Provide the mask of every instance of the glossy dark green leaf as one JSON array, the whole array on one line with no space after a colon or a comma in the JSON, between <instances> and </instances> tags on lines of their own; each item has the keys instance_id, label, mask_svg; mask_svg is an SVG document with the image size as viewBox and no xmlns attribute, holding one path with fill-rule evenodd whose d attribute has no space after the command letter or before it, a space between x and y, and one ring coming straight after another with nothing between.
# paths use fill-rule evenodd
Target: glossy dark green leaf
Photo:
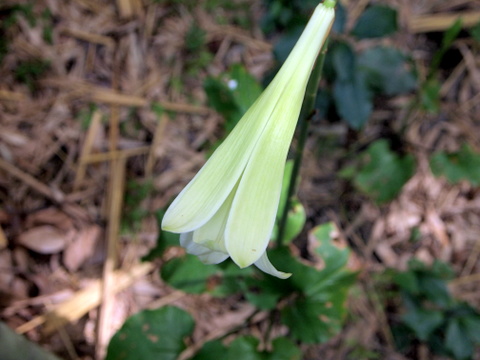
<instances>
[{"instance_id":1,"label":"glossy dark green leaf","mask_svg":"<svg viewBox=\"0 0 480 360\"><path fill-rule=\"evenodd\" d=\"M267 360L298 360L302 359L302 353L300 349L290 340L284 337L280 337L272 340L272 351L268 355Z\"/></svg>"},{"instance_id":2,"label":"glossy dark green leaf","mask_svg":"<svg viewBox=\"0 0 480 360\"><path fill-rule=\"evenodd\" d=\"M473 354L473 350L474 350L472 342L469 337L462 325L457 319L451 319L448 323L446 331L445 342L445 347L449 350L456 360L463 360L470 359Z\"/></svg>"},{"instance_id":3,"label":"glossy dark green leaf","mask_svg":"<svg viewBox=\"0 0 480 360\"><path fill-rule=\"evenodd\" d=\"M362 52L358 59L359 67L368 72L368 80L369 84L376 92L390 96L406 93L415 89L417 82L416 75L412 69L412 65L408 58L402 53L394 48L386 47L375 47Z\"/></svg>"},{"instance_id":4,"label":"glossy dark green leaf","mask_svg":"<svg viewBox=\"0 0 480 360\"><path fill-rule=\"evenodd\" d=\"M328 49L327 55L325 61L325 70L328 74L330 72L337 80L346 81L351 81L355 78L356 68L356 56L354 51L352 47L346 42L337 41L331 43Z\"/></svg>"},{"instance_id":5,"label":"glossy dark green leaf","mask_svg":"<svg viewBox=\"0 0 480 360\"><path fill-rule=\"evenodd\" d=\"M350 127L356 130L360 129L366 124L369 119L373 109L372 94L367 85L367 81L366 74L362 72L356 72L354 78L349 80L338 80L333 83L333 96L335 105L339 116L345 120Z\"/></svg>"},{"instance_id":6,"label":"glossy dark green leaf","mask_svg":"<svg viewBox=\"0 0 480 360\"><path fill-rule=\"evenodd\" d=\"M219 272L218 267L203 264L196 256L191 255L187 255L181 258L173 258L164 264L161 269L161 278L171 286L186 292L198 294L199 293L206 292L208 288L208 282L210 278Z\"/></svg>"},{"instance_id":7,"label":"glossy dark green leaf","mask_svg":"<svg viewBox=\"0 0 480 360\"><path fill-rule=\"evenodd\" d=\"M185 311L175 307L168 306L157 310L145 310L128 318L122 327L113 337L108 347L106 360L155 360L159 359L166 360L175 360L186 347L184 339L192 334L194 326L194 321L191 315Z\"/></svg>"},{"instance_id":8,"label":"glossy dark green leaf","mask_svg":"<svg viewBox=\"0 0 480 360\"><path fill-rule=\"evenodd\" d=\"M419 283L417 277L415 273L411 271L407 271L403 272L395 273L393 277L394 282L403 290L408 292L409 293L414 295L418 294L420 290Z\"/></svg>"},{"instance_id":9,"label":"glossy dark green leaf","mask_svg":"<svg viewBox=\"0 0 480 360\"><path fill-rule=\"evenodd\" d=\"M471 314L470 314L462 319L463 325L465 329L465 331L471 340L477 344L478 345L480 345L480 315L475 309L475 313Z\"/></svg>"},{"instance_id":10,"label":"glossy dark green leaf","mask_svg":"<svg viewBox=\"0 0 480 360\"><path fill-rule=\"evenodd\" d=\"M480 22L475 25L475 26L470 29L470 33L473 38L478 42L480 43Z\"/></svg>"},{"instance_id":11,"label":"glossy dark green leaf","mask_svg":"<svg viewBox=\"0 0 480 360\"><path fill-rule=\"evenodd\" d=\"M431 276L427 273L428 274L419 274L418 278L419 284L421 291L428 299L434 303L439 305L445 307L451 304L453 300L448 290L447 285L443 279L436 278Z\"/></svg>"},{"instance_id":12,"label":"glossy dark green leaf","mask_svg":"<svg viewBox=\"0 0 480 360\"><path fill-rule=\"evenodd\" d=\"M431 310L425 309L418 307L412 307L403 317L403 321L409 328L413 330L416 336L422 341L426 341L433 332L442 324L444 317L442 312L438 310Z\"/></svg>"},{"instance_id":13,"label":"glossy dark green leaf","mask_svg":"<svg viewBox=\"0 0 480 360\"><path fill-rule=\"evenodd\" d=\"M365 152L364 155L367 161L365 165L361 168L354 178L354 183L358 189L370 196L378 203L384 203L393 200L399 193L406 182L410 179L414 172L415 166L415 161L412 155L409 154L402 157L398 154L390 150L388 141L381 139L371 144Z\"/></svg>"},{"instance_id":14,"label":"glossy dark green leaf","mask_svg":"<svg viewBox=\"0 0 480 360\"><path fill-rule=\"evenodd\" d=\"M225 357L228 360L238 360L240 355L242 360L266 360L265 356L260 352L257 349L259 343L258 339L252 336L243 336L236 339L229 345L228 351Z\"/></svg>"},{"instance_id":15,"label":"glossy dark green leaf","mask_svg":"<svg viewBox=\"0 0 480 360\"><path fill-rule=\"evenodd\" d=\"M215 341L210 341L204 344L203 347L189 360L203 360L222 359L225 355L227 349L220 340L213 340Z\"/></svg>"},{"instance_id":16,"label":"glossy dark green leaf","mask_svg":"<svg viewBox=\"0 0 480 360\"><path fill-rule=\"evenodd\" d=\"M450 183L457 183L463 180L469 181L472 185L476 186L480 185L480 154L475 152L465 143L459 151L451 153L441 152L437 152L431 157L430 166L435 176L445 176Z\"/></svg>"},{"instance_id":17,"label":"glossy dark green leaf","mask_svg":"<svg viewBox=\"0 0 480 360\"><path fill-rule=\"evenodd\" d=\"M341 330L342 321L345 314L344 305L344 295L339 291L331 297L331 302L319 301L308 298L298 298L289 306L283 309L281 313L281 319L283 323L289 327L292 337L304 343L322 343L327 341Z\"/></svg>"},{"instance_id":18,"label":"glossy dark green leaf","mask_svg":"<svg viewBox=\"0 0 480 360\"><path fill-rule=\"evenodd\" d=\"M379 5L369 6L360 17L352 32L352 34L359 38L376 38L390 35L397 31L397 11L387 6Z\"/></svg>"}]
</instances>

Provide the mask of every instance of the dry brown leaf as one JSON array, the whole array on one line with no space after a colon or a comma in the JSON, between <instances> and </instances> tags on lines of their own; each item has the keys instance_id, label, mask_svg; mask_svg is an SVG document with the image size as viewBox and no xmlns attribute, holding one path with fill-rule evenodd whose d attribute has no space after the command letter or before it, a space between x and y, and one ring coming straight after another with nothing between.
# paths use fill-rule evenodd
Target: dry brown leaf
<instances>
[{"instance_id":1,"label":"dry brown leaf","mask_svg":"<svg viewBox=\"0 0 480 360\"><path fill-rule=\"evenodd\" d=\"M18 243L31 250L41 254L53 254L62 251L65 247L68 241L66 233L53 226L47 225L43 225L31 229L23 233L18 236Z\"/></svg>"},{"instance_id":2,"label":"dry brown leaf","mask_svg":"<svg viewBox=\"0 0 480 360\"><path fill-rule=\"evenodd\" d=\"M1 224L0 227L0 250L2 250L7 247L8 243L7 239L2 227L1 228Z\"/></svg>"},{"instance_id":3,"label":"dry brown leaf","mask_svg":"<svg viewBox=\"0 0 480 360\"><path fill-rule=\"evenodd\" d=\"M74 240L67 246L63 255L63 262L67 269L73 272L80 268L83 263L93 254L95 248L96 242L101 230L98 225L93 225L80 231Z\"/></svg>"},{"instance_id":4,"label":"dry brown leaf","mask_svg":"<svg viewBox=\"0 0 480 360\"><path fill-rule=\"evenodd\" d=\"M51 225L56 227L59 229L66 231L73 227L73 223L71 218L62 211L54 207L50 207L39 211L37 211L29 216L28 217L26 223L26 227L34 227L38 225Z\"/></svg>"}]
</instances>

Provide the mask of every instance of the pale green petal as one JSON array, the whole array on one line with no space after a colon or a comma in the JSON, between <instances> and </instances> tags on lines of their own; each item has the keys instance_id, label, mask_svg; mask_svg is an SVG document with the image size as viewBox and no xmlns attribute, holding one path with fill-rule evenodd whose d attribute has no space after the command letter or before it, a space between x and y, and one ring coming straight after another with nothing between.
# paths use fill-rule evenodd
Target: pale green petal
<instances>
[{"instance_id":1,"label":"pale green petal","mask_svg":"<svg viewBox=\"0 0 480 360\"><path fill-rule=\"evenodd\" d=\"M291 103L287 101L279 102L273 114L273 119L269 123L262 137L256 147L241 179L240 184L235 196L225 232L225 241L227 250L234 262L241 267L246 267L257 261L266 250L274 224L279 201L286 157L295 128L297 116L300 110L301 102L298 98L304 94L300 90L289 95Z\"/></svg>"},{"instance_id":2,"label":"pale green petal","mask_svg":"<svg viewBox=\"0 0 480 360\"><path fill-rule=\"evenodd\" d=\"M217 211L231 192L233 188L238 181L257 142L263 131L278 100L279 94L271 94L272 90L266 89L242 118L226 139L217 149L207 162L187 186L181 192L169 207L162 221L162 229L179 233L191 231L205 224Z\"/></svg>"},{"instance_id":3,"label":"pale green petal","mask_svg":"<svg viewBox=\"0 0 480 360\"><path fill-rule=\"evenodd\" d=\"M319 6L316 10L300 39L284 65L273 81L274 87L278 87L277 92L280 96L261 137L255 147L243 175L232 206L225 233L225 242L228 252L233 260L241 267L246 267L257 261L266 250L274 224L279 201L285 161L298 118L308 79L317 56L332 24L334 16L333 10Z\"/></svg>"},{"instance_id":4,"label":"pale green petal","mask_svg":"<svg viewBox=\"0 0 480 360\"><path fill-rule=\"evenodd\" d=\"M272 82L242 118L232 132L199 172L177 197L168 209L162 221L162 229L173 232L188 232L198 228L206 223L217 211L231 192L241 175L254 148L270 119L283 93L283 101L292 102L290 91L286 92L285 89L290 86L292 82L304 83L309 75L316 57L331 25L334 14L333 9L328 9L322 6L318 6L305 30L285 64Z\"/></svg>"},{"instance_id":5,"label":"pale green petal","mask_svg":"<svg viewBox=\"0 0 480 360\"><path fill-rule=\"evenodd\" d=\"M230 256L223 252L218 251L214 251L204 246L198 244L193 241L193 232L183 233L180 236L180 243L182 247L184 247L189 254L197 256L204 264L217 264L222 262Z\"/></svg>"},{"instance_id":6,"label":"pale green petal","mask_svg":"<svg viewBox=\"0 0 480 360\"><path fill-rule=\"evenodd\" d=\"M225 247L225 238L224 234L226 225L230 210L238 185L238 184L233 188L231 193L212 218L205 224L193 232L193 241L214 251L220 251L224 253L228 253Z\"/></svg>"},{"instance_id":7,"label":"pale green petal","mask_svg":"<svg viewBox=\"0 0 480 360\"><path fill-rule=\"evenodd\" d=\"M289 278L292 274L279 271L273 266L269 260L266 252L253 264L256 266L261 270L264 272L276 277L283 279L285 279Z\"/></svg>"}]
</instances>

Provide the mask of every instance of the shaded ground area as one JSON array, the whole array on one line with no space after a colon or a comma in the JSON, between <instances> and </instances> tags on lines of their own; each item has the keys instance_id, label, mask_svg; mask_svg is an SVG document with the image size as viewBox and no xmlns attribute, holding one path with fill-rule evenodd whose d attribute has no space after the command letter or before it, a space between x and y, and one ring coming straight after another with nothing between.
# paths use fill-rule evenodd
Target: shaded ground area
<instances>
[{"instance_id":1,"label":"shaded ground area","mask_svg":"<svg viewBox=\"0 0 480 360\"><path fill-rule=\"evenodd\" d=\"M67 359L92 359L103 354L111 336L130 315L142 309L174 304L190 311L198 322L189 350L212 338L228 333L252 314L252 308L238 296L220 300L208 295L188 295L165 284L157 274L162 262L183 252L174 248L156 263L140 263L140 258L155 246L158 230L155 212L165 207L202 165L211 146L224 136L224 119L209 107L203 85L206 76L217 76L239 62L260 81L276 64L271 49L276 37L265 39L259 24L264 10L260 1L237 1L227 4L205 1L197 4L139 0L98 1L86 0L3 1L0 5L1 36L0 53L0 317L11 328ZM349 304L351 315L343 332L324 345L305 348L305 359L346 359L353 347L380 353L382 358L405 359L396 352L390 326L396 315L385 303L396 306L395 300L384 300L384 291L390 287L378 278L386 268L406 269L409 258L416 257L430 264L438 258L452 265L456 277L451 284L453 295L480 307L479 280L480 189L466 180L455 184L433 175L428 161L435 151L458 151L465 142L478 152L480 148L480 94L479 45L469 36L458 37L440 65L441 104L436 114L410 107L417 93L376 99L375 110L364 131L352 131L344 122L333 119L315 119L307 144L298 195L307 212L307 226L296 242L300 250L306 252L308 230L323 221L335 221L342 239L354 249L352 267L360 271L359 282ZM443 32L451 25L450 16L471 15L470 25L480 21L480 5L474 1L390 1L385 2L399 10L399 30L393 37L355 42L354 47L359 50L382 44L396 47L411 55L420 80L425 78L434 52L440 47ZM381 137L389 140L399 152L413 154L417 165L414 174L394 200L379 206L336 174L349 163L352 155L360 152ZM344 1L350 29L369 2ZM426 346L418 346L409 358L433 359ZM253 333L265 331L260 315Z\"/></svg>"}]
</instances>

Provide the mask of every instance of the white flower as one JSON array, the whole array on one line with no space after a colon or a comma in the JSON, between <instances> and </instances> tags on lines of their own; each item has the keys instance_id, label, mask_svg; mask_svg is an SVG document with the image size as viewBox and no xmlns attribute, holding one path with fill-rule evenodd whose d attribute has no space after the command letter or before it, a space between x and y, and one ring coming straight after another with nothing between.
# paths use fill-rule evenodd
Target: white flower
<instances>
[{"instance_id":1,"label":"white flower","mask_svg":"<svg viewBox=\"0 0 480 360\"><path fill-rule=\"evenodd\" d=\"M181 233L180 242L187 252L198 256L205 264L215 264L223 261L229 257L241 268L254 264L263 271L279 278L286 278L292 275L276 270L267 258L266 251L274 224L279 201L285 162L298 119L308 80L317 57L331 28L334 18L334 1L328 0L323 4L319 4L293 50L276 76L198 173L182 191L169 207L162 221L162 229L170 232Z\"/></svg>"}]
</instances>

